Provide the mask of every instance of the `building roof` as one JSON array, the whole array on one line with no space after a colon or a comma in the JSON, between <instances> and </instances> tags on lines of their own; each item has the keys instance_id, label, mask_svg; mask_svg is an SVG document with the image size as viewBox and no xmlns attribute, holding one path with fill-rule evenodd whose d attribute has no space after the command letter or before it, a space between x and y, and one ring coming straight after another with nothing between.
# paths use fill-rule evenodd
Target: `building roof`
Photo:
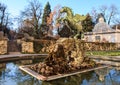
<instances>
[{"instance_id":1,"label":"building roof","mask_svg":"<svg viewBox=\"0 0 120 85\"><path fill-rule=\"evenodd\" d=\"M99 22L95 25L93 30L91 31L98 33L111 32L113 32L116 31L111 28L110 27L108 24L106 24L103 17L100 17L99 20Z\"/></svg>"},{"instance_id":2,"label":"building roof","mask_svg":"<svg viewBox=\"0 0 120 85\"><path fill-rule=\"evenodd\" d=\"M108 26L105 22L99 22L101 23L97 23L94 28L93 31L94 32L100 33L107 32L111 32L116 31L111 28L110 28L109 24Z\"/></svg>"}]
</instances>

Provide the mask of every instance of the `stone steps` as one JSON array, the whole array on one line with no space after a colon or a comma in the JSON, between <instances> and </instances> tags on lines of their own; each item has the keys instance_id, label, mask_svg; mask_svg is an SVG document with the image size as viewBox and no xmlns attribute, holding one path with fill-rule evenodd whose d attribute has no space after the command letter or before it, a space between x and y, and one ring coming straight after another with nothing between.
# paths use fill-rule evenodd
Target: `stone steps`
<instances>
[{"instance_id":1,"label":"stone steps","mask_svg":"<svg viewBox=\"0 0 120 85\"><path fill-rule=\"evenodd\" d=\"M9 41L8 44L8 52L20 52L18 45L17 47L17 42L15 41Z\"/></svg>"},{"instance_id":2,"label":"stone steps","mask_svg":"<svg viewBox=\"0 0 120 85\"><path fill-rule=\"evenodd\" d=\"M21 54L21 52L9 52L9 55L14 55Z\"/></svg>"}]
</instances>

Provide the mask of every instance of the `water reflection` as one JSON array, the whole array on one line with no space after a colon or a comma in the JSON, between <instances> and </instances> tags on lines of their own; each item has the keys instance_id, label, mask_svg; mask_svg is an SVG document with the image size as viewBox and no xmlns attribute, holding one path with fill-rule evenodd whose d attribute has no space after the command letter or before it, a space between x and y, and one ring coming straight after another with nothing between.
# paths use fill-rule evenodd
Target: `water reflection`
<instances>
[{"instance_id":1,"label":"water reflection","mask_svg":"<svg viewBox=\"0 0 120 85\"><path fill-rule=\"evenodd\" d=\"M101 69L95 70L95 73L99 76L99 80L102 81L106 80L105 79L105 77L108 73L109 75L110 68L105 68Z\"/></svg>"},{"instance_id":2,"label":"water reflection","mask_svg":"<svg viewBox=\"0 0 120 85\"><path fill-rule=\"evenodd\" d=\"M116 68L106 68L102 69L96 70L94 76L93 75L89 81L83 80L83 84L81 85L120 85L120 71L116 70ZM102 78L103 79L100 78L101 76Z\"/></svg>"},{"instance_id":3,"label":"water reflection","mask_svg":"<svg viewBox=\"0 0 120 85\"><path fill-rule=\"evenodd\" d=\"M54 81L45 82L44 80L44 82L36 79L37 78L32 77L29 75L25 73L20 70L19 70L18 66L20 65L17 61L17 65L14 61L14 63L6 63L6 67L1 69L0 70L0 85L120 85L120 71L115 68L111 67L113 68L106 68L93 71L85 73L79 74L76 75L63 78L54 80ZM100 79L100 76L102 76L102 79Z\"/></svg>"},{"instance_id":4,"label":"water reflection","mask_svg":"<svg viewBox=\"0 0 120 85\"><path fill-rule=\"evenodd\" d=\"M95 73L91 71L92 72L82 74L78 74L73 76L66 77L61 79L53 80L55 81L46 82L42 82L42 85L81 85L84 79L88 80L89 81L93 75Z\"/></svg>"}]
</instances>

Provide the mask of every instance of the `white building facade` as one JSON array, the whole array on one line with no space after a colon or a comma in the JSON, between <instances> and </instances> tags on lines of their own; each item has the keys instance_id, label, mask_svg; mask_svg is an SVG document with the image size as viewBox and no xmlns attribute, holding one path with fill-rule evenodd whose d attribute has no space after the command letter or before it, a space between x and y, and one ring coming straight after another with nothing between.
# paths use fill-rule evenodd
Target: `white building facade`
<instances>
[{"instance_id":1,"label":"white building facade","mask_svg":"<svg viewBox=\"0 0 120 85\"><path fill-rule=\"evenodd\" d=\"M105 23L103 17L101 17L100 19L99 17L99 22L97 23L92 31L93 32L89 32L85 33L84 39L89 42L109 42L116 43L120 43L120 29L119 31L116 26L116 29L109 28L111 27Z\"/></svg>"}]
</instances>

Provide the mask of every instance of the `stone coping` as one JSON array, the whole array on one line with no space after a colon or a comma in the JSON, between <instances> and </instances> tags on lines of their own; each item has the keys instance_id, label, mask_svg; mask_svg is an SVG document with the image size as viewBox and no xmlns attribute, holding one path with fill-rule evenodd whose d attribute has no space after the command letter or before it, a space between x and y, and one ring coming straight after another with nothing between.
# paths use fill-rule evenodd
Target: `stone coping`
<instances>
[{"instance_id":1,"label":"stone coping","mask_svg":"<svg viewBox=\"0 0 120 85\"><path fill-rule=\"evenodd\" d=\"M39 80L45 81L49 81L61 78L69 76L76 75L78 74L87 72L99 69L106 68L109 66L107 65L102 65L94 68L81 70L76 71L63 74L54 75L50 76L43 76L42 74L38 74L38 73L34 71L29 68L30 65L26 65L22 66L19 66L20 69L25 72Z\"/></svg>"},{"instance_id":2,"label":"stone coping","mask_svg":"<svg viewBox=\"0 0 120 85\"><path fill-rule=\"evenodd\" d=\"M13 54L9 55L0 55L0 59L9 58L21 57L30 56L47 56L49 54Z\"/></svg>"},{"instance_id":3,"label":"stone coping","mask_svg":"<svg viewBox=\"0 0 120 85\"><path fill-rule=\"evenodd\" d=\"M87 56L92 59L96 59L99 60L97 59L101 60L114 61L119 62L120 60L120 56Z\"/></svg>"},{"instance_id":4,"label":"stone coping","mask_svg":"<svg viewBox=\"0 0 120 85\"><path fill-rule=\"evenodd\" d=\"M11 54L13 55L0 55L0 63L9 62L17 61L22 60L28 60L41 59L45 58L48 54L13 54L15 55Z\"/></svg>"}]
</instances>

